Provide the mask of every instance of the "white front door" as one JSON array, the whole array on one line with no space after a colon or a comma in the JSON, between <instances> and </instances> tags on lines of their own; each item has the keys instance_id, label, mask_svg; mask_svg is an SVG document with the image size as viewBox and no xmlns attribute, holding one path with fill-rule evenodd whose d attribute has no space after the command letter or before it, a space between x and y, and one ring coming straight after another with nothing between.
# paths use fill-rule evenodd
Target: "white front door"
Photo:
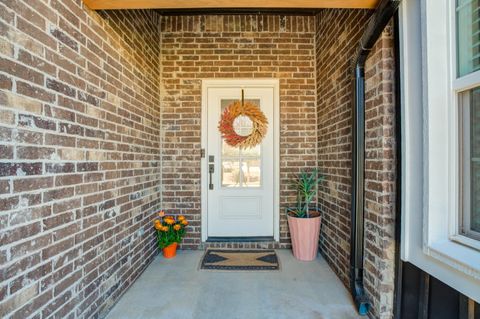
<instances>
[{"instance_id":1,"label":"white front door","mask_svg":"<svg viewBox=\"0 0 480 319\"><path fill-rule=\"evenodd\" d=\"M243 86L220 87L210 86L204 90L207 114L204 118L206 126L206 154L204 163L207 167L204 189L207 197L207 237L274 237L274 179L275 172L274 153L274 109L276 91L274 87L261 87L249 86L248 82ZM245 101L254 103L263 111L269 122L267 133L259 146L248 149L241 149L227 145L222 138L218 128L219 121L223 110L232 103L241 99L242 88L244 91Z\"/></svg>"}]
</instances>

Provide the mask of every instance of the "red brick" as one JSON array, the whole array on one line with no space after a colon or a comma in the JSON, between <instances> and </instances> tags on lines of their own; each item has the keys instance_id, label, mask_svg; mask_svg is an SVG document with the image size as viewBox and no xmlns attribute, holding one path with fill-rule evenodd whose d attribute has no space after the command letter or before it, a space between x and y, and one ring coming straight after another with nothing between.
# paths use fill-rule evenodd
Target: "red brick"
<instances>
[{"instance_id":1,"label":"red brick","mask_svg":"<svg viewBox=\"0 0 480 319\"><path fill-rule=\"evenodd\" d=\"M36 191L34 190L49 188L53 186L53 177L29 177L31 178L18 179L14 180L13 184L13 188L14 192Z\"/></svg>"},{"instance_id":2,"label":"red brick","mask_svg":"<svg viewBox=\"0 0 480 319\"><path fill-rule=\"evenodd\" d=\"M39 87L31 85L27 83L21 81L17 81L16 83L17 87L17 91L18 93L23 95L41 100L45 102L52 102L56 99L55 98L54 94L50 93L43 89Z\"/></svg>"},{"instance_id":3,"label":"red brick","mask_svg":"<svg viewBox=\"0 0 480 319\"><path fill-rule=\"evenodd\" d=\"M19 227L12 230L7 231L3 231L0 235L0 245L6 245L16 241L23 240L27 238L35 235L41 232L41 226L39 222Z\"/></svg>"},{"instance_id":4,"label":"red brick","mask_svg":"<svg viewBox=\"0 0 480 319\"><path fill-rule=\"evenodd\" d=\"M4 58L0 58L0 71L2 71L9 74L34 83L38 85L43 85L44 81L44 75L34 70L29 68L10 60Z\"/></svg>"},{"instance_id":5,"label":"red brick","mask_svg":"<svg viewBox=\"0 0 480 319\"><path fill-rule=\"evenodd\" d=\"M42 172L42 163L38 162L34 163L0 163L0 176L7 176L16 175L20 176L29 175L40 175Z\"/></svg>"}]
</instances>

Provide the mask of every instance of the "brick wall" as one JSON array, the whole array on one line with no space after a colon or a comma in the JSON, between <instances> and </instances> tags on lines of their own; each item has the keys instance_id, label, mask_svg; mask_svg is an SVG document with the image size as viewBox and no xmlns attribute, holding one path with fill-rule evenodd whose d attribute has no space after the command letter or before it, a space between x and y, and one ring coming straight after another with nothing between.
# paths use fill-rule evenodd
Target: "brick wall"
<instances>
[{"instance_id":1,"label":"brick wall","mask_svg":"<svg viewBox=\"0 0 480 319\"><path fill-rule=\"evenodd\" d=\"M367 61L365 70L366 78L366 124L365 141L366 145L365 162L365 259L364 263L365 273L365 287L368 294L373 303L372 316L381 319L393 318L394 270L394 263L395 241L394 237L395 221L395 182L396 178L395 131L394 78L394 47L393 28L390 24L384 31L372 50Z\"/></svg>"},{"instance_id":2,"label":"brick wall","mask_svg":"<svg viewBox=\"0 0 480 319\"><path fill-rule=\"evenodd\" d=\"M316 17L271 15L157 16L154 11L130 11L92 12L82 7L80 0L51 0L48 5L38 1L9 0L0 2L0 316L8 318L43 317L94 317L103 315L149 263L156 252L151 224L153 212L161 206L175 213L185 213L192 222L183 248L200 248L200 146L201 78L280 78L280 132L281 208L295 202L295 195L289 188L292 177L303 168L319 166L326 179L320 188L319 204L324 214L321 241L322 253L344 283L348 284L350 217L352 76L349 63L370 12L355 10L323 10ZM366 288L374 304L372 316L389 319L393 297L393 227L394 171L392 34L388 30L376 46L367 64L366 275ZM288 228L281 210L281 244L232 244L233 247L290 247Z\"/></svg>"},{"instance_id":3,"label":"brick wall","mask_svg":"<svg viewBox=\"0 0 480 319\"><path fill-rule=\"evenodd\" d=\"M327 177L324 184L320 187L319 202L324 214L321 242L321 252L345 285L349 285L351 186L351 123L353 96L353 81L351 61L369 15L369 11L341 10L323 10L316 18L317 97L318 117L318 144L319 168ZM394 123L395 119L394 104L394 67L392 26L388 26L368 57L366 68L366 114L365 211L365 287L373 306L369 315L374 318L392 318L394 285L394 259L395 149Z\"/></svg>"},{"instance_id":4,"label":"brick wall","mask_svg":"<svg viewBox=\"0 0 480 319\"><path fill-rule=\"evenodd\" d=\"M321 252L330 265L345 284L349 285L350 235L351 219L350 215L351 195L351 123L353 95L353 80L351 66L351 61L369 15L368 11L358 10L322 10L316 17L317 104L318 124L318 167L326 177L325 181L319 189L319 202L323 215L322 235L320 240Z\"/></svg>"},{"instance_id":5,"label":"brick wall","mask_svg":"<svg viewBox=\"0 0 480 319\"><path fill-rule=\"evenodd\" d=\"M156 251L151 224L152 214L159 203L159 73L158 18L153 11L92 12L82 7L81 0L22 1L8 0L0 2L0 318L7 318L87 318L100 316L110 307L150 262Z\"/></svg>"},{"instance_id":6,"label":"brick wall","mask_svg":"<svg viewBox=\"0 0 480 319\"><path fill-rule=\"evenodd\" d=\"M161 53L162 69L161 79L163 178L164 183L163 202L166 209L186 214L193 223L182 247L197 248L200 243L200 187L201 79L208 78L280 78L280 166L281 208L295 201L295 196L289 189L293 175L304 167L316 167L316 118L314 38L315 28L313 16L247 15L224 16L220 15L201 16L164 16L161 23L162 49ZM281 247L288 247L290 243L285 215L282 209L280 216ZM232 244L231 247L254 247L258 244ZM275 244L269 243L270 248Z\"/></svg>"}]
</instances>

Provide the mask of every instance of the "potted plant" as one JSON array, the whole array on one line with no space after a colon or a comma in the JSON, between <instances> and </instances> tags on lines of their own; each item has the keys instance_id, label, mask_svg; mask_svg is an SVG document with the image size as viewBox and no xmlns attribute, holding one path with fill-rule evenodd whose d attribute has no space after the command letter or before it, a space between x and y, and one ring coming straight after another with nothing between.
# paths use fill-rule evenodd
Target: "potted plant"
<instances>
[{"instance_id":1,"label":"potted plant","mask_svg":"<svg viewBox=\"0 0 480 319\"><path fill-rule=\"evenodd\" d=\"M312 202L317 192L317 185L323 180L323 176L319 176L318 168L310 172L302 171L295 179L295 186L297 193L297 202L296 207L287 209L287 218L291 237L293 254L299 260L306 261L310 261L315 259L317 255L321 220L321 215L318 209L312 207Z\"/></svg>"},{"instance_id":2,"label":"potted plant","mask_svg":"<svg viewBox=\"0 0 480 319\"><path fill-rule=\"evenodd\" d=\"M157 244L159 248L163 250L163 256L166 258L172 258L176 256L176 250L178 245L181 241L186 231L185 227L188 225L188 222L184 216L179 216L176 220L174 216L165 216L165 212L163 210L158 213L159 219L154 219L154 227L156 231L157 239Z\"/></svg>"}]
</instances>

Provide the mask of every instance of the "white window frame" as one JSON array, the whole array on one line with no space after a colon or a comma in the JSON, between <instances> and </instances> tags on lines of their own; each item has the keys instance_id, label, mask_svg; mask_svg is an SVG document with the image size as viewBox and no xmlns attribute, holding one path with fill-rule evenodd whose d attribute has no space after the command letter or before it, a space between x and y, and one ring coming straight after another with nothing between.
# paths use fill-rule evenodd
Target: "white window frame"
<instances>
[{"instance_id":1,"label":"white window frame","mask_svg":"<svg viewBox=\"0 0 480 319\"><path fill-rule=\"evenodd\" d=\"M449 77L451 73L448 67L451 55L449 43L445 38L448 28L445 24L448 19L448 0L403 0L400 5L399 16L399 50L401 98L401 186L401 259L414 265L474 300L480 303L480 281L478 269L471 267L472 257L480 259L480 252L452 240L449 236L449 220L452 216L449 207L451 200L448 195L451 176L447 169L450 162L448 145L450 137L447 124L449 116L447 107L452 105L453 98L451 93L452 83ZM434 25L427 26L427 19L433 19ZM456 247L460 248L456 254L449 254L449 250L456 252ZM443 243L451 244L444 247ZM446 158L444 162L442 155Z\"/></svg>"},{"instance_id":2,"label":"white window frame","mask_svg":"<svg viewBox=\"0 0 480 319\"><path fill-rule=\"evenodd\" d=\"M459 0L451 1L450 23L452 26L450 31L452 59L451 61L452 79L452 90L454 106L456 110L458 118L457 139L458 145L456 148L458 163L459 184L458 197L459 202L455 214L455 222L452 226L450 238L462 244L466 245L475 249L480 250L480 240L461 233L461 227L470 223L466 223L465 212L470 210L470 205L467 201L466 194L464 190L469 187L470 176L465 175L465 166L470 164L469 148L465 148L466 142L470 140L470 133L466 130L470 127L470 123L464 123L469 120L469 116L466 116L464 108L470 101L470 94L467 94L469 90L480 86L480 70L465 75L457 78L458 70L457 52L456 11L456 7L455 3Z\"/></svg>"},{"instance_id":3,"label":"white window frame","mask_svg":"<svg viewBox=\"0 0 480 319\"><path fill-rule=\"evenodd\" d=\"M461 112L458 93L480 85L480 71L475 72L457 79L456 75L455 6L456 0L421 0L424 2L425 30L424 39L423 62L425 66L424 82L425 88L424 94L426 127L425 134L426 143L424 169L426 176L426 182L424 188L426 203L424 207L424 228L423 249L426 254L474 278L480 279L480 246L480 242L460 234L461 202L461 168L460 155L462 151L460 128Z\"/></svg>"}]
</instances>

